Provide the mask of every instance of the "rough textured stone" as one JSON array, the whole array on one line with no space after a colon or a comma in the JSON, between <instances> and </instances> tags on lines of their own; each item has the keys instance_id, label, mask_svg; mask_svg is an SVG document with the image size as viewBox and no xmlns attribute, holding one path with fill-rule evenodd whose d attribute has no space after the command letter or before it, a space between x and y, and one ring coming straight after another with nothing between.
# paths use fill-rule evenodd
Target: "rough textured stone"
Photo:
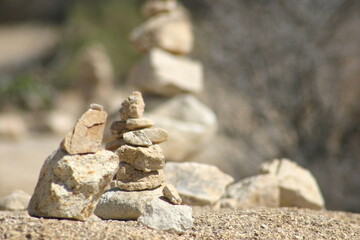
<instances>
[{"instance_id":1,"label":"rough textured stone","mask_svg":"<svg viewBox=\"0 0 360 240\"><path fill-rule=\"evenodd\" d=\"M127 143L123 140L125 139L116 139L114 140L113 140L109 142L105 145L105 149L111 151L115 151L120 147L125 144Z\"/></svg>"},{"instance_id":2,"label":"rough textured stone","mask_svg":"<svg viewBox=\"0 0 360 240\"><path fill-rule=\"evenodd\" d=\"M165 141L167 141L169 133L164 129L160 128L147 128L149 129L144 129L143 131L145 134L153 144L156 144L161 143Z\"/></svg>"},{"instance_id":3,"label":"rough textured stone","mask_svg":"<svg viewBox=\"0 0 360 240\"><path fill-rule=\"evenodd\" d=\"M164 181L164 177L163 170L152 171L150 172L145 172L137 170L129 164L125 162L120 162L119 169L116 175L115 180L112 181L111 186L112 188L116 187L122 190L132 191L136 191L150 189L154 189L160 186Z\"/></svg>"},{"instance_id":4,"label":"rough textured stone","mask_svg":"<svg viewBox=\"0 0 360 240\"><path fill-rule=\"evenodd\" d=\"M159 230L173 231L181 233L191 228L193 224L192 211L191 207L187 206L173 205L166 202L158 198L154 198L154 199L146 204L145 209L141 216L139 217L138 221L146 226L154 229Z\"/></svg>"},{"instance_id":5,"label":"rough textured stone","mask_svg":"<svg viewBox=\"0 0 360 240\"><path fill-rule=\"evenodd\" d=\"M131 130L135 130L140 129L153 127L154 123L151 119L145 118L134 118L132 119L127 119L126 122L126 129Z\"/></svg>"},{"instance_id":6,"label":"rough textured stone","mask_svg":"<svg viewBox=\"0 0 360 240\"><path fill-rule=\"evenodd\" d=\"M94 154L78 155L69 155L60 148L47 158L41 170L38 182L29 204L28 211L31 216L45 217L66 218L83 220L87 218L92 214L97 202L104 190L113 178L119 167L119 160L115 153L105 150L99 151Z\"/></svg>"},{"instance_id":7,"label":"rough textured stone","mask_svg":"<svg viewBox=\"0 0 360 240\"><path fill-rule=\"evenodd\" d=\"M222 172L215 166L204 164L186 162L188 163L166 163L164 170L166 183L167 182L174 185L178 191L184 203L192 205L203 205L214 204L225 194L225 190L228 185L234 181L232 177Z\"/></svg>"},{"instance_id":8,"label":"rough textured stone","mask_svg":"<svg viewBox=\"0 0 360 240\"><path fill-rule=\"evenodd\" d=\"M124 133L128 131L126 128L126 121L121 120L119 121L113 121L110 127L111 134L113 137L120 138L122 137Z\"/></svg>"},{"instance_id":9,"label":"rough textured stone","mask_svg":"<svg viewBox=\"0 0 360 240\"><path fill-rule=\"evenodd\" d=\"M68 132L61 144L61 147L69 153L72 154L76 154L93 153L99 150L101 145L107 114L105 111L102 111L90 109L83 114L77 122L72 130Z\"/></svg>"},{"instance_id":10,"label":"rough textured stone","mask_svg":"<svg viewBox=\"0 0 360 240\"><path fill-rule=\"evenodd\" d=\"M135 168L142 171L147 172L158 170L162 169L165 164L165 158L159 145L153 145L149 147L134 147L127 145L123 145L116 151L121 161L124 161L130 164Z\"/></svg>"},{"instance_id":11,"label":"rough textured stone","mask_svg":"<svg viewBox=\"0 0 360 240\"><path fill-rule=\"evenodd\" d=\"M232 199L236 199L236 208L243 209L247 208L262 207L280 207L280 194L278 184L278 178L271 174L262 174L244 179L237 183L229 186L226 192L226 197Z\"/></svg>"},{"instance_id":12,"label":"rough textured stone","mask_svg":"<svg viewBox=\"0 0 360 240\"><path fill-rule=\"evenodd\" d=\"M168 130L169 134L169 140L161 144L164 153L168 161L177 161L175 162L185 161L190 157L200 152L212 141L217 129L217 120L213 111L203 104L192 95L188 94L174 97L147 115L154 120L156 127L160 127Z\"/></svg>"},{"instance_id":13,"label":"rough textured stone","mask_svg":"<svg viewBox=\"0 0 360 240\"><path fill-rule=\"evenodd\" d=\"M149 18L157 14L162 13L170 12L175 10L177 6L178 6L177 1L173 0L168 1L158 0L150 0L146 1L142 8L142 14L145 18Z\"/></svg>"},{"instance_id":14,"label":"rough textured stone","mask_svg":"<svg viewBox=\"0 0 360 240\"><path fill-rule=\"evenodd\" d=\"M182 200L177 190L174 185L170 184L166 184L164 187L163 192L164 197L166 198L172 203L176 205L177 205L181 204Z\"/></svg>"},{"instance_id":15,"label":"rough textured stone","mask_svg":"<svg viewBox=\"0 0 360 240\"><path fill-rule=\"evenodd\" d=\"M131 145L138 146L142 146L147 147L152 145L152 143L145 133L141 130L135 130L137 131L132 131L124 133L123 136L124 141Z\"/></svg>"},{"instance_id":16,"label":"rough textured stone","mask_svg":"<svg viewBox=\"0 0 360 240\"><path fill-rule=\"evenodd\" d=\"M261 173L268 173L273 175L277 178L279 182L280 194L280 207L295 207L317 209L323 209L325 204L322 195L315 179L312 175L308 170L301 167L294 162L287 159L276 159L269 162L264 163L261 167Z\"/></svg>"},{"instance_id":17,"label":"rough textured stone","mask_svg":"<svg viewBox=\"0 0 360 240\"><path fill-rule=\"evenodd\" d=\"M150 201L154 198L158 198L162 196L163 187L158 188L153 190L135 191L130 192L117 189L118 188L108 190L102 195L98 203L94 212L97 216L103 219L108 219L131 220L135 220L141 215L144 210L146 203Z\"/></svg>"},{"instance_id":18,"label":"rough textured stone","mask_svg":"<svg viewBox=\"0 0 360 240\"><path fill-rule=\"evenodd\" d=\"M145 104L142 97L141 93L137 91L136 91L131 93L131 94L127 99L123 101L121 107L119 111L120 113L120 119L122 120L126 120L130 118L142 118L144 110Z\"/></svg>"},{"instance_id":19,"label":"rough textured stone","mask_svg":"<svg viewBox=\"0 0 360 240\"><path fill-rule=\"evenodd\" d=\"M159 48L172 53L184 55L190 53L193 48L193 36L191 24L186 14L182 9L178 9L178 10L170 13L157 15L149 19L143 24L133 30L130 36L131 41L138 52L143 53L155 48Z\"/></svg>"},{"instance_id":20,"label":"rough textured stone","mask_svg":"<svg viewBox=\"0 0 360 240\"><path fill-rule=\"evenodd\" d=\"M202 66L199 62L180 56L175 56L159 49L152 49L132 70L129 77L129 82L138 87L143 91L168 96L172 96L183 92L197 93L201 92L203 88L203 73Z\"/></svg>"},{"instance_id":21,"label":"rough textured stone","mask_svg":"<svg viewBox=\"0 0 360 240\"><path fill-rule=\"evenodd\" d=\"M23 191L21 190L15 190L8 195L0 199L0 210L14 211L25 210L27 209L29 202L31 196Z\"/></svg>"}]
</instances>

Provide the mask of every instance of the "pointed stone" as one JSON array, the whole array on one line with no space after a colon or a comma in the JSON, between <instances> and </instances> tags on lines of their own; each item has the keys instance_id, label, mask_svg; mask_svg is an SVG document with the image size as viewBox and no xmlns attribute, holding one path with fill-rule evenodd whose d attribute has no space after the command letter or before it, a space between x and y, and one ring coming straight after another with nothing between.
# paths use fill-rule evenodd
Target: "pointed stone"
<instances>
[{"instance_id":1,"label":"pointed stone","mask_svg":"<svg viewBox=\"0 0 360 240\"><path fill-rule=\"evenodd\" d=\"M177 205L181 204L182 200L177 190L174 185L170 184L166 184L164 187L163 192L164 197L166 198L172 203L176 205Z\"/></svg>"},{"instance_id":2,"label":"pointed stone","mask_svg":"<svg viewBox=\"0 0 360 240\"><path fill-rule=\"evenodd\" d=\"M148 172L162 169L165 164L165 158L159 145L153 145L149 147L134 147L127 145L123 145L118 149L116 153L117 153L121 161L125 161L131 165L135 168L141 171Z\"/></svg>"},{"instance_id":3,"label":"pointed stone","mask_svg":"<svg viewBox=\"0 0 360 240\"><path fill-rule=\"evenodd\" d=\"M136 130L138 131L133 131L127 132L123 134L123 138L125 142L131 145L138 146L142 146L147 147L152 145L152 141L150 141L150 140L143 131L144 130Z\"/></svg>"},{"instance_id":4,"label":"pointed stone","mask_svg":"<svg viewBox=\"0 0 360 240\"><path fill-rule=\"evenodd\" d=\"M105 111L99 110L96 107L96 110L90 109L82 115L75 125L73 129L68 132L61 144L61 148L71 154L77 154L94 153L100 150L107 114Z\"/></svg>"},{"instance_id":5,"label":"pointed stone","mask_svg":"<svg viewBox=\"0 0 360 240\"><path fill-rule=\"evenodd\" d=\"M129 164L125 162L120 162L119 169L116 175L115 180L112 181L111 186L112 188L116 187L122 190L131 191L136 191L150 189L154 189L160 186L164 181L164 177L163 170L159 170L155 171L147 172L140 171L136 169Z\"/></svg>"},{"instance_id":6,"label":"pointed stone","mask_svg":"<svg viewBox=\"0 0 360 240\"><path fill-rule=\"evenodd\" d=\"M130 118L142 118L145 106L141 93L137 91L135 91L131 93L131 94L127 99L123 101L120 110L119 109L120 115L120 119L122 120L126 120Z\"/></svg>"},{"instance_id":7,"label":"pointed stone","mask_svg":"<svg viewBox=\"0 0 360 240\"><path fill-rule=\"evenodd\" d=\"M149 128L153 126L154 124L154 123L151 119L145 118L131 118L126 120L126 129L131 130L136 130L145 128Z\"/></svg>"},{"instance_id":8,"label":"pointed stone","mask_svg":"<svg viewBox=\"0 0 360 240\"><path fill-rule=\"evenodd\" d=\"M149 139L153 144L158 144L163 142L167 140L168 138L168 133L165 129L159 128L150 128L142 130Z\"/></svg>"}]
</instances>

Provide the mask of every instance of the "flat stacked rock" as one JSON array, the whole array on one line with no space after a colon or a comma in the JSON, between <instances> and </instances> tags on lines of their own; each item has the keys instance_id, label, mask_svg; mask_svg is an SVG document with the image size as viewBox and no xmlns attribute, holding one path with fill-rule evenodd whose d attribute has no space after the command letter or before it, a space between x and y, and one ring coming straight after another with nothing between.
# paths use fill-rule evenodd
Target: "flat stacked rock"
<instances>
[{"instance_id":1,"label":"flat stacked rock","mask_svg":"<svg viewBox=\"0 0 360 240\"><path fill-rule=\"evenodd\" d=\"M106 145L106 149L113 151L119 156L120 161L118 170L113 180L110 185L112 188L104 193L96 207L95 214L103 219L137 220L144 212L148 203L157 197L160 200L167 199L169 209L181 203L181 199L174 186L165 184L163 169L165 165L165 158L163 152L158 144L167 140L168 134L166 130L159 128L152 128L154 123L149 119L143 118L144 107L145 105L141 93L136 91L131 94L122 104L120 110L120 120L112 123L111 127L111 132L114 139ZM175 208L189 211L188 207L184 206L186 208Z\"/></svg>"}]
</instances>

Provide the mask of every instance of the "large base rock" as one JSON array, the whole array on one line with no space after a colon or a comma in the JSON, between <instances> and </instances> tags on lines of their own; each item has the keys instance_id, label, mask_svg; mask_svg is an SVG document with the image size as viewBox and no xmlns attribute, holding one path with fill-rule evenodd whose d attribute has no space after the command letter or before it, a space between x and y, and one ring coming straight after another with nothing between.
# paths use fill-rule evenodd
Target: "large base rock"
<instances>
[{"instance_id":1,"label":"large base rock","mask_svg":"<svg viewBox=\"0 0 360 240\"><path fill-rule=\"evenodd\" d=\"M94 212L97 216L103 219L108 219L131 220L136 220L144 212L145 206L148 202L155 198L158 198L162 196L163 187L159 187L159 188L151 190L138 191L134 191L130 192L121 190L114 188L107 191L102 195Z\"/></svg>"},{"instance_id":2,"label":"large base rock","mask_svg":"<svg viewBox=\"0 0 360 240\"><path fill-rule=\"evenodd\" d=\"M222 172L216 167L211 165L195 163L167 163L164 168L165 178L167 182L175 186L179 193L184 203L191 205L211 205L216 203L225 193L226 187L234 181L232 177Z\"/></svg>"},{"instance_id":3,"label":"large base rock","mask_svg":"<svg viewBox=\"0 0 360 240\"><path fill-rule=\"evenodd\" d=\"M28 211L31 216L44 217L66 218L83 220L89 217L93 212L98 200L105 189L113 178L117 171L119 166L119 160L115 153L106 150L100 151L94 154L76 155L69 155L60 148L47 158L41 170L38 182L29 204Z\"/></svg>"},{"instance_id":4,"label":"large base rock","mask_svg":"<svg viewBox=\"0 0 360 240\"><path fill-rule=\"evenodd\" d=\"M201 92L203 88L203 72L201 63L179 56L174 56L166 52L159 49L153 49L134 67L129 77L129 82L146 92L168 96L172 96L183 92L197 93Z\"/></svg>"},{"instance_id":5,"label":"large base rock","mask_svg":"<svg viewBox=\"0 0 360 240\"><path fill-rule=\"evenodd\" d=\"M191 207L187 206L175 205L170 204L158 198L154 198L154 199L146 204L144 211L140 217L139 217L138 221L146 226L154 229L161 230L173 231L181 233L191 228L193 224L192 211Z\"/></svg>"}]
</instances>

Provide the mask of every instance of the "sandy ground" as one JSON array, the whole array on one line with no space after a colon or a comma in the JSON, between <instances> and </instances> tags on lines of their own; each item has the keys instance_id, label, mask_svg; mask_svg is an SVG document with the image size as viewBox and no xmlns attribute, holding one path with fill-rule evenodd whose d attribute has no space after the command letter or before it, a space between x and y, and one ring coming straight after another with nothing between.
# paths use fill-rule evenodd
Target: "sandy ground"
<instances>
[{"instance_id":1,"label":"sandy ground","mask_svg":"<svg viewBox=\"0 0 360 240\"><path fill-rule=\"evenodd\" d=\"M135 221L100 220L96 218L83 222L79 221L51 219L35 218L28 216L26 212L0 212L0 239L290 239L294 240L311 239L360 239L360 215L340 212L319 211L315 211L300 209L268 209L264 208L260 209L245 210L237 211L228 209L219 211L215 211L205 208L194 208L193 213L195 221L192 229L182 234L154 230L146 227Z\"/></svg>"}]
</instances>

